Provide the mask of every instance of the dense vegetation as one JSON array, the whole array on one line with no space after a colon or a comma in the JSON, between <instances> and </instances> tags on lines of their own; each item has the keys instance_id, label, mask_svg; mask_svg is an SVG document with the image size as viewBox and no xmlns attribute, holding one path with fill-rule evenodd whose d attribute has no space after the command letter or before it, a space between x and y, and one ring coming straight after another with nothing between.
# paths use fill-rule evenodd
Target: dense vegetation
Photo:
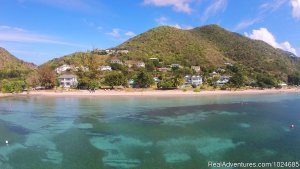
<instances>
[{"instance_id":1,"label":"dense vegetation","mask_svg":"<svg viewBox=\"0 0 300 169\"><path fill-rule=\"evenodd\" d=\"M0 91L7 92L18 92L22 91L26 88L26 84L25 80L26 78L36 67L34 64L25 62L16 58L15 56L11 55L8 51L3 48L0 47Z\"/></svg>"}]
</instances>

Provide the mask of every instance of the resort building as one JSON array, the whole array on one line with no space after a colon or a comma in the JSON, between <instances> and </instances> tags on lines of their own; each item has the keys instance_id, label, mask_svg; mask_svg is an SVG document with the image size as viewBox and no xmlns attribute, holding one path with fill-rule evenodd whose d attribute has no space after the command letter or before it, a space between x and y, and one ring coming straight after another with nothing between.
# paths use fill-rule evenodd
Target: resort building
<instances>
[{"instance_id":1,"label":"resort building","mask_svg":"<svg viewBox=\"0 0 300 169\"><path fill-rule=\"evenodd\" d=\"M112 70L111 66L99 66L97 70L102 71L112 71Z\"/></svg>"},{"instance_id":2,"label":"resort building","mask_svg":"<svg viewBox=\"0 0 300 169\"><path fill-rule=\"evenodd\" d=\"M203 82L202 77L200 76L192 75L194 76L186 75L185 78L185 84L190 84L197 85L197 86L202 84Z\"/></svg>"},{"instance_id":3,"label":"resort building","mask_svg":"<svg viewBox=\"0 0 300 169\"><path fill-rule=\"evenodd\" d=\"M76 87L78 84L77 76L75 75L62 75L58 77L59 81L61 87L69 88L72 87Z\"/></svg>"},{"instance_id":4,"label":"resort building","mask_svg":"<svg viewBox=\"0 0 300 169\"><path fill-rule=\"evenodd\" d=\"M71 66L66 64L64 64L61 66L56 68L55 71L57 74L61 74L61 73L71 69Z\"/></svg>"}]
</instances>

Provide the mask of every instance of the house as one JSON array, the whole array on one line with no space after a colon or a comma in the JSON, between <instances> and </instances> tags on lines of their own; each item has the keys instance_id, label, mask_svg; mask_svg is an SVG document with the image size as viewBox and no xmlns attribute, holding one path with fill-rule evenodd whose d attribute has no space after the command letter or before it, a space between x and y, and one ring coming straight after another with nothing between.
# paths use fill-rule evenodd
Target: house
<instances>
[{"instance_id":1,"label":"house","mask_svg":"<svg viewBox=\"0 0 300 169\"><path fill-rule=\"evenodd\" d=\"M229 62L225 62L224 64L228 66L233 66L233 64Z\"/></svg>"},{"instance_id":2,"label":"house","mask_svg":"<svg viewBox=\"0 0 300 169\"><path fill-rule=\"evenodd\" d=\"M196 77L196 75L190 76L191 75L186 75L185 78L185 84L188 84L197 85L197 86L202 84L203 82L202 77L197 75Z\"/></svg>"},{"instance_id":3,"label":"house","mask_svg":"<svg viewBox=\"0 0 300 169\"><path fill-rule=\"evenodd\" d=\"M183 67L179 64L171 64L170 67L173 68L180 68Z\"/></svg>"},{"instance_id":4,"label":"house","mask_svg":"<svg viewBox=\"0 0 300 169\"><path fill-rule=\"evenodd\" d=\"M63 72L71 69L71 66L66 64L64 64L60 66L55 69L55 71L57 74L61 74Z\"/></svg>"},{"instance_id":5,"label":"house","mask_svg":"<svg viewBox=\"0 0 300 169\"><path fill-rule=\"evenodd\" d=\"M131 60L127 60L123 63L129 68L132 68L135 63L135 61Z\"/></svg>"},{"instance_id":6,"label":"house","mask_svg":"<svg viewBox=\"0 0 300 169\"><path fill-rule=\"evenodd\" d=\"M149 58L149 60L160 60L157 58Z\"/></svg>"},{"instance_id":7,"label":"house","mask_svg":"<svg viewBox=\"0 0 300 169\"><path fill-rule=\"evenodd\" d=\"M128 82L128 86L132 88L135 86L135 82L134 79L129 79Z\"/></svg>"},{"instance_id":8,"label":"house","mask_svg":"<svg viewBox=\"0 0 300 169\"><path fill-rule=\"evenodd\" d=\"M156 69L161 72L166 72L171 71L171 68L168 68L165 67L161 68Z\"/></svg>"},{"instance_id":9,"label":"house","mask_svg":"<svg viewBox=\"0 0 300 169\"><path fill-rule=\"evenodd\" d=\"M286 83L282 82L277 85L283 88L287 88L288 85Z\"/></svg>"},{"instance_id":10,"label":"house","mask_svg":"<svg viewBox=\"0 0 300 169\"><path fill-rule=\"evenodd\" d=\"M156 82L154 83L157 83L161 80L157 77L155 77L152 79Z\"/></svg>"},{"instance_id":11,"label":"house","mask_svg":"<svg viewBox=\"0 0 300 169\"><path fill-rule=\"evenodd\" d=\"M145 67L145 63L143 62L137 62L136 65L138 67Z\"/></svg>"},{"instance_id":12,"label":"house","mask_svg":"<svg viewBox=\"0 0 300 169\"><path fill-rule=\"evenodd\" d=\"M75 75L71 75L72 74L68 75L62 75L58 77L59 81L61 87L69 88L72 87L76 87L78 85L77 76Z\"/></svg>"},{"instance_id":13,"label":"house","mask_svg":"<svg viewBox=\"0 0 300 169\"><path fill-rule=\"evenodd\" d=\"M117 59L111 59L110 63L111 62L112 63L123 64L123 62L121 60Z\"/></svg>"},{"instance_id":14,"label":"house","mask_svg":"<svg viewBox=\"0 0 300 169\"><path fill-rule=\"evenodd\" d=\"M231 77L229 76L221 76L219 80L214 83L221 86L224 85L229 82L229 81Z\"/></svg>"},{"instance_id":15,"label":"house","mask_svg":"<svg viewBox=\"0 0 300 169\"><path fill-rule=\"evenodd\" d=\"M191 66L191 69L198 73L198 72L202 71L201 70L200 66Z\"/></svg>"},{"instance_id":16,"label":"house","mask_svg":"<svg viewBox=\"0 0 300 169\"><path fill-rule=\"evenodd\" d=\"M112 71L112 70L111 66L99 66L97 70L102 71Z\"/></svg>"},{"instance_id":17,"label":"house","mask_svg":"<svg viewBox=\"0 0 300 169\"><path fill-rule=\"evenodd\" d=\"M216 72L214 71L208 75L211 77L216 77L220 75Z\"/></svg>"},{"instance_id":18,"label":"house","mask_svg":"<svg viewBox=\"0 0 300 169\"><path fill-rule=\"evenodd\" d=\"M129 53L129 50L123 49L121 50L117 50L118 53L125 53L125 54Z\"/></svg>"},{"instance_id":19,"label":"house","mask_svg":"<svg viewBox=\"0 0 300 169\"><path fill-rule=\"evenodd\" d=\"M75 71L79 71L80 70L84 72L90 71L89 70L89 68L87 67L82 66L78 67L75 67Z\"/></svg>"},{"instance_id":20,"label":"house","mask_svg":"<svg viewBox=\"0 0 300 169\"><path fill-rule=\"evenodd\" d=\"M125 60L125 65L126 65L130 68L134 67L132 66L141 67L145 67L145 63L143 62L135 61L131 60L127 60L126 62Z\"/></svg>"}]
</instances>

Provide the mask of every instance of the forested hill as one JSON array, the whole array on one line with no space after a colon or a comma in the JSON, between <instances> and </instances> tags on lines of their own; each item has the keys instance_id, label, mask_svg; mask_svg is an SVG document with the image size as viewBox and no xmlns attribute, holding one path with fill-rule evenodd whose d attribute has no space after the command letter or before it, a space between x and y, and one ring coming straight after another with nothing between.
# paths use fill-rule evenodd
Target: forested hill
<instances>
[{"instance_id":1,"label":"forested hill","mask_svg":"<svg viewBox=\"0 0 300 169\"><path fill-rule=\"evenodd\" d=\"M5 49L0 47L0 79L3 78L18 78L24 76L34 69L36 67L33 63L29 63L24 61L17 58L11 54Z\"/></svg>"},{"instance_id":2,"label":"forested hill","mask_svg":"<svg viewBox=\"0 0 300 169\"><path fill-rule=\"evenodd\" d=\"M128 54L130 58L142 60L152 57L156 57L169 64L172 63L178 63L185 66L196 65L200 65L203 67L212 66L217 67L222 65L226 62L236 63L240 64L253 73L268 73L279 77L286 78L288 73L299 71L299 62L290 53L274 48L263 41L253 40L239 34L228 31L216 25L209 25L188 30L183 30L172 27L164 26L152 29L133 38L118 46L117 48L124 48L130 51Z\"/></svg>"}]
</instances>

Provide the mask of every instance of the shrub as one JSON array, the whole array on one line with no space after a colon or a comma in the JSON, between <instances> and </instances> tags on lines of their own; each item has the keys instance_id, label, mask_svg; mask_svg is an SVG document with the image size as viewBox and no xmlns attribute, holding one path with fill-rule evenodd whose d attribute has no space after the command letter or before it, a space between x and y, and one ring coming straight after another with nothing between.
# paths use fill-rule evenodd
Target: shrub
<instances>
[{"instance_id":1,"label":"shrub","mask_svg":"<svg viewBox=\"0 0 300 169\"><path fill-rule=\"evenodd\" d=\"M192 91L196 92L200 92L200 90L201 89L197 88Z\"/></svg>"}]
</instances>

